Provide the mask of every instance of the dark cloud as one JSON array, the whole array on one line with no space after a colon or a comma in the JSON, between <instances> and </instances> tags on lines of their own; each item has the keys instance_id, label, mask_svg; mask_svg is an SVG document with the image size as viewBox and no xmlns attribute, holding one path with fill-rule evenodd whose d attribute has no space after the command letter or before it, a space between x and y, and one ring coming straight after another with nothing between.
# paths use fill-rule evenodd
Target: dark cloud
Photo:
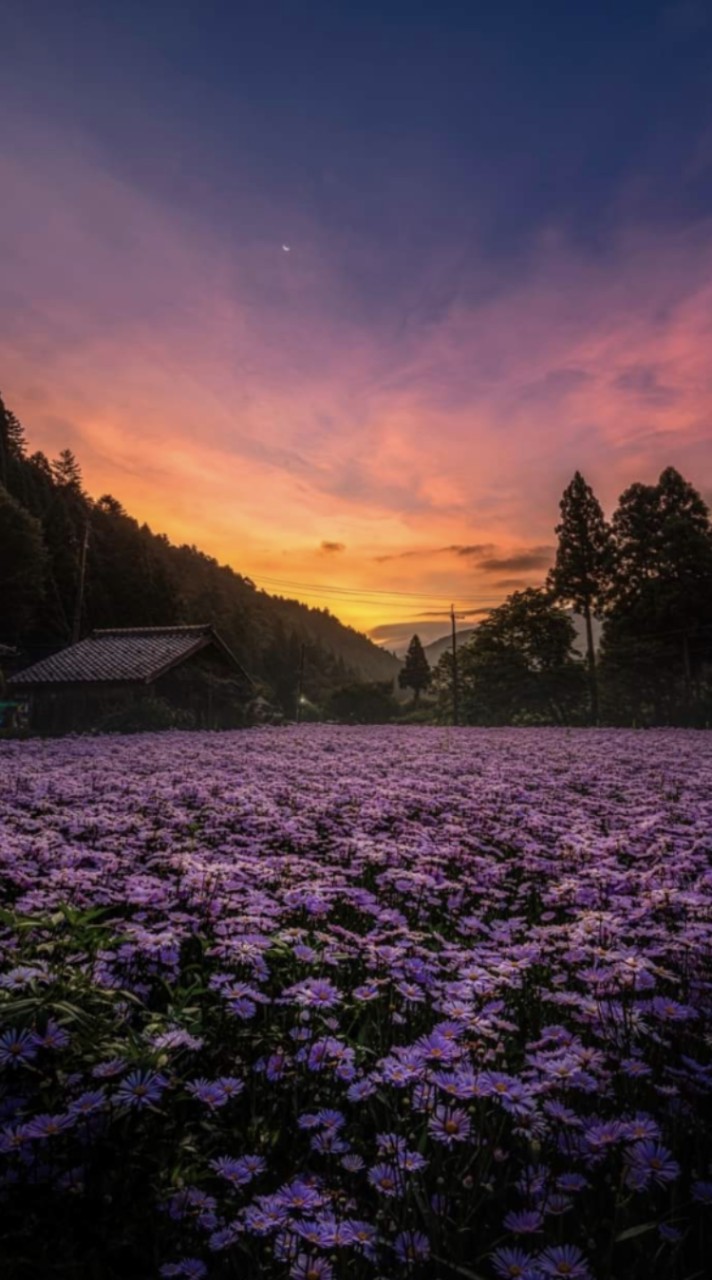
<instances>
[{"instance_id":1,"label":"dark cloud","mask_svg":"<svg viewBox=\"0 0 712 1280\"><path fill-rule=\"evenodd\" d=\"M633 394L647 403L662 406L670 405L679 399L679 392L675 389L665 385L659 381L658 374L655 365L638 364L629 366L615 378L614 385L617 389Z\"/></svg>"},{"instance_id":2,"label":"dark cloud","mask_svg":"<svg viewBox=\"0 0 712 1280\"><path fill-rule=\"evenodd\" d=\"M489 554L494 550L494 544L477 544L461 545L455 544L442 549L444 552L451 552L463 557L472 556L481 556Z\"/></svg>"},{"instance_id":3,"label":"dark cloud","mask_svg":"<svg viewBox=\"0 0 712 1280\"><path fill-rule=\"evenodd\" d=\"M525 588L531 585L526 579L516 578L505 578L496 580L492 585L497 588L510 591Z\"/></svg>"},{"instance_id":4,"label":"dark cloud","mask_svg":"<svg viewBox=\"0 0 712 1280\"><path fill-rule=\"evenodd\" d=\"M489 613L491 607L481 608L461 608L455 610L455 616L457 620L464 620L471 617ZM426 610L419 616L424 619L441 618L449 621L451 615L449 610L438 611L434 610Z\"/></svg>"},{"instance_id":5,"label":"dark cloud","mask_svg":"<svg viewBox=\"0 0 712 1280\"><path fill-rule=\"evenodd\" d=\"M335 541L321 541L320 551L328 553L337 553L345 550L345 544Z\"/></svg>"},{"instance_id":6,"label":"dark cloud","mask_svg":"<svg viewBox=\"0 0 712 1280\"><path fill-rule=\"evenodd\" d=\"M488 554L494 550L494 545L490 543L484 544L453 544L448 546L435 548L418 548L396 553L382 555L373 558L376 563L383 563L395 560L415 558L426 558L446 554L454 554L460 556L480 556Z\"/></svg>"},{"instance_id":7,"label":"dark cloud","mask_svg":"<svg viewBox=\"0 0 712 1280\"><path fill-rule=\"evenodd\" d=\"M524 572L547 568L551 565L555 554L555 547L547 545L538 545L514 554L501 557L488 557L478 561L477 568L485 573L497 573L505 571Z\"/></svg>"},{"instance_id":8,"label":"dark cloud","mask_svg":"<svg viewBox=\"0 0 712 1280\"><path fill-rule=\"evenodd\" d=\"M374 562L379 563L383 563L396 560L419 557L426 557L435 553L431 550L416 549L403 552L387 554L374 557Z\"/></svg>"}]
</instances>

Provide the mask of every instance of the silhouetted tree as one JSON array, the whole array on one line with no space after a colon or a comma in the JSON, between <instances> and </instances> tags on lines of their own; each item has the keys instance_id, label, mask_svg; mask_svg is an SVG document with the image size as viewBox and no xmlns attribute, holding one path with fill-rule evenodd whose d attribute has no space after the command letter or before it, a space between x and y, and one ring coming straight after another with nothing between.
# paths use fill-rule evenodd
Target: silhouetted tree
<instances>
[{"instance_id":1,"label":"silhouetted tree","mask_svg":"<svg viewBox=\"0 0 712 1280\"><path fill-rule=\"evenodd\" d=\"M671 466L662 472L657 485L632 484L623 494L612 521L615 549L614 566L608 595L602 645L602 669L606 679L609 714L615 719L662 723L695 719L694 703L705 704L705 674L712 659L712 532L708 509L697 490Z\"/></svg>"},{"instance_id":2,"label":"silhouetted tree","mask_svg":"<svg viewBox=\"0 0 712 1280\"><path fill-rule=\"evenodd\" d=\"M585 676L581 662L576 660L573 648L576 632L570 617L546 591L530 588L513 594L478 625L472 638L458 650L461 706L466 723L498 724L517 723L569 723L580 720L585 688ZM440 662L451 671L451 657L447 653Z\"/></svg>"},{"instance_id":3,"label":"silhouetted tree","mask_svg":"<svg viewBox=\"0 0 712 1280\"><path fill-rule=\"evenodd\" d=\"M24 430L16 417L5 405L0 396L0 481L13 495L17 487L22 487L22 471L21 464L25 457L26 445Z\"/></svg>"},{"instance_id":4,"label":"silhouetted tree","mask_svg":"<svg viewBox=\"0 0 712 1280\"><path fill-rule=\"evenodd\" d=\"M51 464L53 476L56 484L63 487L72 488L82 494L82 477L80 467L74 454L69 448L65 448L60 453L57 459Z\"/></svg>"},{"instance_id":5,"label":"silhouetted tree","mask_svg":"<svg viewBox=\"0 0 712 1280\"><path fill-rule=\"evenodd\" d=\"M406 655L403 667L399 673L398 680L400 688L411 688L414 693L414 705L418 705L421 692L428 688L432 680L432 672L418 635L416 633L411 640Z\"/></svg>"},{"instance_id":6,"label":"silhouetted tree","mask_svg":"<svg viewBox=\"0 0 712 1280\"><path fill-rule=\"evenodd\" d=\"M612 564L612 536L599 502L580 472L576 471L560 502L561 519L555 530L558 537L556 562L548 577L548 585L556 599L570 603L585 619L591 719L594 724L599 720L598 689L592 619L600 616Z\"/></svg>"},{"instance_id":7,"label":"silhouetted tree","mask_svg":"<svg viewBox=\"0 0 712 1280\"><path fill-rule=\"evenodd\" d=\"M371 724L389 722L398 712L398 704L393 695L391 682L355 682L345 687L337 690L331 696L327 710L329 717L347 723Z\"/></svg>"},{"instance_id":8,"label":"silhouetted tree","mask_svg":"<svg viewBox=\"0 0 712 1280\"><path fill-rule=\"evenodd\" d=\"M15 643L31 621L43 593L46 556L39 522L32 516L0 484L0 639Z\"/></svg>"}]
</instances>

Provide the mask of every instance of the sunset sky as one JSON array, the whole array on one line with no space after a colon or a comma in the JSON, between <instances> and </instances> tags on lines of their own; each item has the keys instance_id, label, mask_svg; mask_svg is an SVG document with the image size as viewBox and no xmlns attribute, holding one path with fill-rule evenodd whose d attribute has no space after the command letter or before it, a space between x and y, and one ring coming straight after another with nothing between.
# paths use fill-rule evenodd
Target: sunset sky
<instances>
[{"instance_id":1,"label":"sunset sky","mask_svg":"<svg viewBox=\"0 0 712 1280\"><path fill-rule=\"evenodd\" d=\"M560 492L578 467L610 511L623 487L673 464L712 499L712 6L705 2L505 0L501 3L343 0L4 0L0 132L0 392L26 426L32 449L76 451L91 494L112 493L136 516L178 541L193 542L271 590L323 605L388 644L418 628L425 639L442 633L450 600L473 619L517 586L540 582L551 558Z\"/></svg>"}]
</instances>

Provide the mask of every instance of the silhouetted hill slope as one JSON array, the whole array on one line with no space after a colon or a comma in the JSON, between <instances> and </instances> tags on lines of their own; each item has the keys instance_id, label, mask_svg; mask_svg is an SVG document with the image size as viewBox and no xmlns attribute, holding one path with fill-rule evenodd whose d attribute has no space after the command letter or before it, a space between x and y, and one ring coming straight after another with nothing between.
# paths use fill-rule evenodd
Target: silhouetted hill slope
<instances>
[{"instance_id":1,"label":"silhouetted hill slope","mask_svg":"<svg viewBox=\"0 0 712 1280\"><path fill-rule=\"evenodd\" d=\"M260 590L252 580L190 545L177 546L130 516L116 499L107 494L94 501L84 490L79 464L67 449L52 463L41 453L28 454L23 427L0 401L0 537L3 581L8 584L0 613L0 642L21 645L29 657L38 657L62 647L71 640L84 542L86 537L86 578L81 623L82 636L94 628L212 622L252 676L278 700L289 715L293 711L301 654L304 645L304 694L317 704L336 688L355 679L385 681L394 679L401 665L396 658L324 609L318 609Z\"/></svg>"}]
</instances>

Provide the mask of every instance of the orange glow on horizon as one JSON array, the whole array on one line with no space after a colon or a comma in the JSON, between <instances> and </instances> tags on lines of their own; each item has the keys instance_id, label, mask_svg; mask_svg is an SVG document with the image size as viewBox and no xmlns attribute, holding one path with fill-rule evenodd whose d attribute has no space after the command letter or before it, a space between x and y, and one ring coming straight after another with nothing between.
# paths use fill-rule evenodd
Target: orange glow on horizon
<instances>
[{"instance_id":1,"label":"orange glow on horizon","mask_svg":"<svg viewBox=\"0 0 712 1280\"><path fill-rule=\"evenodd\" d=\"M578 467L610 512L622 488L636 480L652 481L666 464L676 465L708 497L712 491L711 411L712 407L712 226L701 225L686 235L645 234L623 227L606 255L590 260L553 234L538 244L518 278L476 302L459 293L440 314L400 328L353 318L336 248L305 227L286 255L278 244L250 241L228 255L226 248L103 171L97 160L52 152L37 164L37 140L25 159L0 154L0 178L21 251L9 266L9 284L17 299L11 323L0 330L0 390L25 425L31 445L55 456L65 445L75 450L91 494L113 493L130 513L177 542L191 542L273 592L275 581L313 586L282 591L329 610L358 629L441 625L431 614L450 605L479 610L500 602L515 586L542 582L551 553L561 491ZM106 230L107 212L125 232L121 240Z\"/></svg>"}]
</instances>

